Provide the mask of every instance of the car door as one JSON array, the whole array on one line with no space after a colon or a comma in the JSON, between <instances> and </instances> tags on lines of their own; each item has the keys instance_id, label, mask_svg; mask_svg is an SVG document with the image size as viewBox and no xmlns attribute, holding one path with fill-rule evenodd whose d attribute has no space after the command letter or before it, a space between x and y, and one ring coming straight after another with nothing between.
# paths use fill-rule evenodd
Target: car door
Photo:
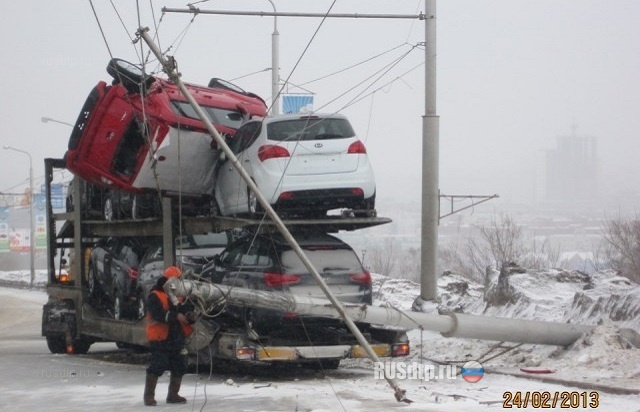
<instances>
[{"instance_id":1,"label":"car door","mask_svg":"<svg viewBox=\"0 0 640 412\"><path fill-rule=\"evenodd\" d=\"M116 252L115 252L111 263L113 279L113 285L126 297L131 295L135 295L135 283L137 280L137 269L139 258L136 250L137 246L134 240L130 239L123 239L119 244Z\"/></svg>"},{"instance_id":2,"label":"car door","mask_svg":"<svg viewBox=\"0 0 640 412\"><path fill-rule=\"evenodd\" d=\"M222 215L229 215L248 212L248 198L247 185L241 177L239 172L230 161L226 160L219 165L219 168L216 183L216 191L215 195ZM253 144L258 137L261 130L262 121L252 121L242 126L230 140L229 145L234 154L239 160L243 168L252 176L251 160L246 149Z\"/></svg>"}]
</instances>

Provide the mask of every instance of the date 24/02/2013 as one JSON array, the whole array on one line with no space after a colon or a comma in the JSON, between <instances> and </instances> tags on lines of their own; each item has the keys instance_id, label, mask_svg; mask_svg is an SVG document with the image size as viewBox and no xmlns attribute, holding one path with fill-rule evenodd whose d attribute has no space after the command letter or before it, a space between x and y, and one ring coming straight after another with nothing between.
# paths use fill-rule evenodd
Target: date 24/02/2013
<instances>
[{"instance_id":1,"label":"date 24/02/2013","mask_svg":"<svg viewBox=\"0 0 640 412\"><path fill-rule=\"evenodd\" d=\"M529 392L517 392L505 391L503 394L503 408L525 408L529 407L538 408L588 408L597 408L599 405L599 393L595 391L585 392L572 391L558 392L537 391Z\"/></svg>"}]
</instances>

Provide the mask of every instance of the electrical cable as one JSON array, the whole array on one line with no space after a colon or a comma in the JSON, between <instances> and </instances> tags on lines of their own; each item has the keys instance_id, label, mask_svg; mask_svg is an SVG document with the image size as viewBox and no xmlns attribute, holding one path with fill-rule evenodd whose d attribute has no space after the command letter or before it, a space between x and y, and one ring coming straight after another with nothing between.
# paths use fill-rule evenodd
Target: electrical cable
<instances>
[{"instance_id":1,"label":"electrical cable","mask_svg":"<svg viewBox=\"0 0 640 412\"><path fill-rule=\"evenodd\" d=\"M383 52L368 58L364 60L354 64L346 67L337 71L303 83L296 87L299 87L319 81L347 71L351 69L373 60L384 55L393 51L403 46L407 45L407 43L403 43Z\"/></svg>"},{"instance_id":2,"label":"electrical cable","mask_svg":"<svg viewBox=\"0 0 640 412\"><path fill-rule=\"evenodd\" d=\"M312 43L319 32L320 29L323 25L331 11L335 5L337 0L333 0L333 1L329 8L321 20L315 31L308 42L303 51L298 58L293 68L280 88L276 96L276 99L280 97L285 87L301 62L306 53L309 49ZM271 106L268 108L271 109Z\"/></svg>"},{"instance_id":3,"label":"electrical cable","mask_svg":"<svg viewBox=\"0 0 640 412\"><path fill-rule=\"evenodd\" d=\"M377 75L379 76L370 84L363 90L352 99L351 102L346 104L340 111L347 107L357 98L363 94L366 90L370 88L374 85L385 75L411 53L415 48L415 46L408 51L390 63L384 66L379 70L366 78L332 100L331 100L319 108L318 111L346 95Z\"/></svg>"}]
</instances>

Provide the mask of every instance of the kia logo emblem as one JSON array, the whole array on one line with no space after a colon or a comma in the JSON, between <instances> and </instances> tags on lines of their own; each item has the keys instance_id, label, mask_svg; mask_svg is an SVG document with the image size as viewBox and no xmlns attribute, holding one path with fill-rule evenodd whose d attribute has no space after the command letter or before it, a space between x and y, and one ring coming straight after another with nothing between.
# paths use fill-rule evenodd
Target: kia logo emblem
<instances>
[{"instance_id":1,"label":"kia logo emblem","mask_svg":"<svg viewBox=\"0 0 640 412\"><path fill-rule=\"evenodd\" d=\"M314 147L317 148L322 148L323 146L323 144L321 143L315 143Z\"/></svg>"}]
</instances>

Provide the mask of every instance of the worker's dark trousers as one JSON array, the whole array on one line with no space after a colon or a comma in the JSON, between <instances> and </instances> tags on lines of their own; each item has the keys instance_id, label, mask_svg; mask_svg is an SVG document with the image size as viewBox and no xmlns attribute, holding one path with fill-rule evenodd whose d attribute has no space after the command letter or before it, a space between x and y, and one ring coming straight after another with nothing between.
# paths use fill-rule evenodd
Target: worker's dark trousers
<instances>
[{"instance_id":1,"label":"worker's dark trousers","mask_svg":"<svg viewBox=\"0 0 640 412\"><path fill-rule=\"evenodd\" d=\"M151 360L147 372L160 377L164 371L170 371L171 375L175 377L180 377L185 374L187 366L187 359L186 355L182 355L179 350L165 350L152 348L151 353Z\"/></svg>"}]
</instances>

